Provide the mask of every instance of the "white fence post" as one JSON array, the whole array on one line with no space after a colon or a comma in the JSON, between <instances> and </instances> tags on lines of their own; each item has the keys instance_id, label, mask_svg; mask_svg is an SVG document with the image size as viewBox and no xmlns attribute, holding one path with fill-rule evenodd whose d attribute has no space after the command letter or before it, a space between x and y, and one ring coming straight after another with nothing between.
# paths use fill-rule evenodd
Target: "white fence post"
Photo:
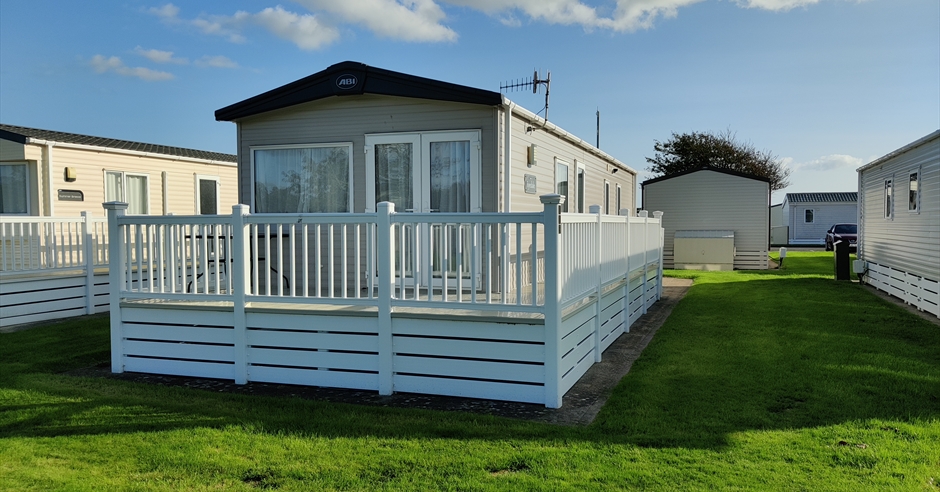
<instances>
[{"instance_id":1,"label":"white fence post","mask_svg":"<svg viewBox=\"0 0 940 492\"><path fill-rule=\"evenodd\" d=\"M644 219L643 226L643 268L642 289L641 302L643 315L647 313L647 299L646 301L647 291L648 263L648 211L644 210L640 210L639 216Z\"/></svg>"},{"instance_id":2,"label":"white fence post","mask_svg":"<svg viewBox=\"0 0 940 492\"><path fill-rule=\"evenodd\" d=\"M661 300L663 289L663 259L664 237L664 229L662 225L662 218L665 212L659 211L654 211L653 214L655 218L659 221L659 254L658 283L657 300Z\"/></svg>"},{"instance_id":3,"label":"white fence post","mask_svg":"<svg viewBox=\"0 0 940 492\"><path fill-rule=\"evenodd\" d=\"M86 211L81 211L82 223L81 230L83 246L83 256L85 271L85 311L86 315L94 314L95 309L94 300L94 281L93 238L89 228L91 216L90 212Z\"/></svg>"},{"instance_id":4,"label":"white fence post","mask_svg":"<svg viewBox=\"0 0 940 492\"><path fill-rule=\"evenodd\" d=\"M234 350L235 384L246 384L249 376L247 321L245 309L247 292L249 288L248 280L249 262L249 229L244 219L249 213L249 206L241 204L237 204L232 207L231 225L232 229L232 288L234 324Z\"/></svg>"},{"instance_id":5,"label":"white fence post","mask_svg":"<svg viewBox=\"0 0 940 492\"><path fill-rule=\"evenodd\" d=\"M376 205L377 217L376 246L378 277L378 340L379 362L379 395L391 395L393 391L393 342L391 320L391 300L394 277L392 273L394 262L394 254L391 230L391 215L395 213L394 203L388 202L382 202Z\"/></svg>"},{"instance_id":6,"label":"white fence post","mask_svg":"<svg viewBox=\"0 0 940 492\"><path fill-rule=\"evenodd\" d=\"M603 251L602 240L603 236L602 231L602 217L600 205L590 205L589 212L596 215L596 245L595 249L596 259L595 272L596 280L595 313L593 326L594 334L595 353L594 362L601 362L602 358L600 329L602 309L601 297L603 280L602 279L602 265Z\"/></svg>"},{"instance_id":7,"label":"white fence post","mask_svg":"<svg viewBox=\"0 0 940 492\"><path fill-rule=\"evenodd\" d=\"M124 373L123 354L123 326L120 308L121 290L124 285L126 272L124 267L125 263L126 246L119 231L118 219L124 216L129 205L125 202L107 202L102 205L107 210L108 220L109 242L109 294L110 316L111 354L112 373Z\"/></svg>"},{"instance_id":8,"label":"white fence post","mask_svg":"<svg viewBox=\"0 0 940 492\"><path fill-rule=\"evenodd\" d=\"M545 254L545 300L544 304L545 376L545 405L549 408L561 408L563 397L560 388L561 383L560 344L561 306L560 264L561 252L559 237L560 233L560 219L559 206L565 198L557 193L539 196L543 206L543 219Z\"/></svg>"},{"instance_id":9,"label":"white fence post","mask_svg":"<svg viewBox=\"0 0 940 492\"><path fill-rule=\"evenodd\" d=\"M630 281L631 265L630 261L631 253L631 240L630 213L630 209L621 209L620 214L626 222L626 236L625 240L626 256L626 266L625 283L623 289L623 332L629 333L632 323L630 305Z\"/></svg>"}]
</instances>

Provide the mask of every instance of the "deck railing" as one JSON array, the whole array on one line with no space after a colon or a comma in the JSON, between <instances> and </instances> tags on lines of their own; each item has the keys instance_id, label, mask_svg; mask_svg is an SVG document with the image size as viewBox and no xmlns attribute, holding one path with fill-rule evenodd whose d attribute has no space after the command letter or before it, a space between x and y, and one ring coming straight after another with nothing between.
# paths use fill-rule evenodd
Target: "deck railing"
<instances>
[{"instance_id":1,"label":"deck railing","mask_svg":"<svg viewBox=\"0 0 940 492\"><path fill-rule=\"evenodd\" d=\"M13 272L21 274L55 270L67 270L84 269L86 265L97 266L107 266L107 218L92 218L86 211L81 216L60 218L24 216L0 216L0 273L5 274Z\"/></svg>"}]
</instances>

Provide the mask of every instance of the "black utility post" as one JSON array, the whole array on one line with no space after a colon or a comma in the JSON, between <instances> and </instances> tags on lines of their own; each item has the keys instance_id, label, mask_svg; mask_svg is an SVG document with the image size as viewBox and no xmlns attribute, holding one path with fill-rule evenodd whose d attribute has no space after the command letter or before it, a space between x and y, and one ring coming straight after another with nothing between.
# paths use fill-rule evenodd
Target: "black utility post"
<instances>
[{"instance_id":1,"label":"black utility post","mask_svg":"<svg viewBox=\"0 0 940 492\"><path fill-rule=\"evenodd\" d=\"M838 241L834 243L834 268L835 280L842 280L847 281L851 280L849 266L849 243L845 241Z\"/></svg>"}]
</instances>

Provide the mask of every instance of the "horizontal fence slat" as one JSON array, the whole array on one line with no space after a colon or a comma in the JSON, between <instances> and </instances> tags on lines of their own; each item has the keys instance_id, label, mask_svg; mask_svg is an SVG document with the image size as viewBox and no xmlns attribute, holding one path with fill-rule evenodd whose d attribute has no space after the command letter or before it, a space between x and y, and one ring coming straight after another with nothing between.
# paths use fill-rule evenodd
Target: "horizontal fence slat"
<instances>
[{"instance_id":1,"label":"horizontal fence slat","mask_svg":"<svg viewBox=\"0 0 940 492\"><path fill-rule=\"evenodd\" d=\"M276 331L249 329L248 334L248 345L254 346L308 349L341 350L367 352L379 352L378 337L374 334L345 334L287 331Z\"/></svg>"},{"instance_id":2,"label":"horizontal fence slat","mask_svg":"<svg viewBox=\"0 0 940 492\"><path fill-rule=\"evenodd\" d=\"M543 362L545 354L544 346L540 344L531 344L448 339L420 338L401 336L393 336L394 353L400 354L431 355L446 357L484 358L495 360L510 361Z\"/></svg>"},{"instance_id":3,"label":"horizontal fence slat","mask_svg":"<svg viewBox=\"0 0 940 492\"><path fill-rule=\"evenodd\" d=\"M312 369L303 369L252 365L249 369L249 381L283 384L289 384L365 390L378 390L378 374L337 371L323 371Z\"/></svg>"},{"instance_id":4,"label":"horizontal fence slat","mask_svg":"<svg viewBox=\"0 0 940 492\"><path fill-rule=\"evenodd\" d=\"M394 359L394 365L396 373L408 373L413 375L440 376L447 376L466 379L486 379L519 382L544 383L544 364L523 364L499 362L433 358L397 355Z\"/></svg>"},{"instance_id":5,"label":"horizontal fence slat","mask_svg":"<svg viewBox=\"0 0 940 492\"><path fill-rule=\"evenodd\" d=\"M368 371L378 372L378 354L365 354L338 352L280 349L261 348L251 347L248 353L248 359L251 364L261 364L277 366L287 366Z\"/></svg>"},{"instance_id":6,"label":"horizontal fence slat","mask_svg":"<svg viewBox=\"0 0 940 492\"><path fill-rule=\"evenodd\" d=\"M234 350L233 346L209 345L179 342L125 340L123 344L125 356L143 356L159 358L165 358L188 359L205 361L234 362Z\"/></svg>"},{"instance_id":7,"label":"horizontal fence slat","mask_svg":"<svg viewBox=\"0 0 940 492\"><path fill-rule=\"evenodd\" d=\"M199 377L219 379L234 379L234 364L157 359L124 356L123 362L125 371L180 376Z\"/></svg>"}]
</instances>

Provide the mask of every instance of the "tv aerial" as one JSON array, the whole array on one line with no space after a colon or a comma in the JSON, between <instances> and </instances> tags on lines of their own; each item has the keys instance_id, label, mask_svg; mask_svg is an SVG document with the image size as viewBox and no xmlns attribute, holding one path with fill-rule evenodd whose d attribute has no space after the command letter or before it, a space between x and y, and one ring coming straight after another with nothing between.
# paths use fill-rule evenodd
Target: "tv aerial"
<instances>
[{"instance_id":1,"label":"tv aerial","mask_svg":"<svg viewBox=\"0 0 940 492\"><path fill-rule=\"evenodd\" d=\"M546 77L542 79L539 70L535 70L532 77L513 81L500 84L500 92L510 92L518 90L527 90L531 88L533 94L537 94L543 84L545 88L545 101L544 108L538 113L544 112L544 121L548 121L551 72L547 71Z\"/></svg>"}]
</instances>

